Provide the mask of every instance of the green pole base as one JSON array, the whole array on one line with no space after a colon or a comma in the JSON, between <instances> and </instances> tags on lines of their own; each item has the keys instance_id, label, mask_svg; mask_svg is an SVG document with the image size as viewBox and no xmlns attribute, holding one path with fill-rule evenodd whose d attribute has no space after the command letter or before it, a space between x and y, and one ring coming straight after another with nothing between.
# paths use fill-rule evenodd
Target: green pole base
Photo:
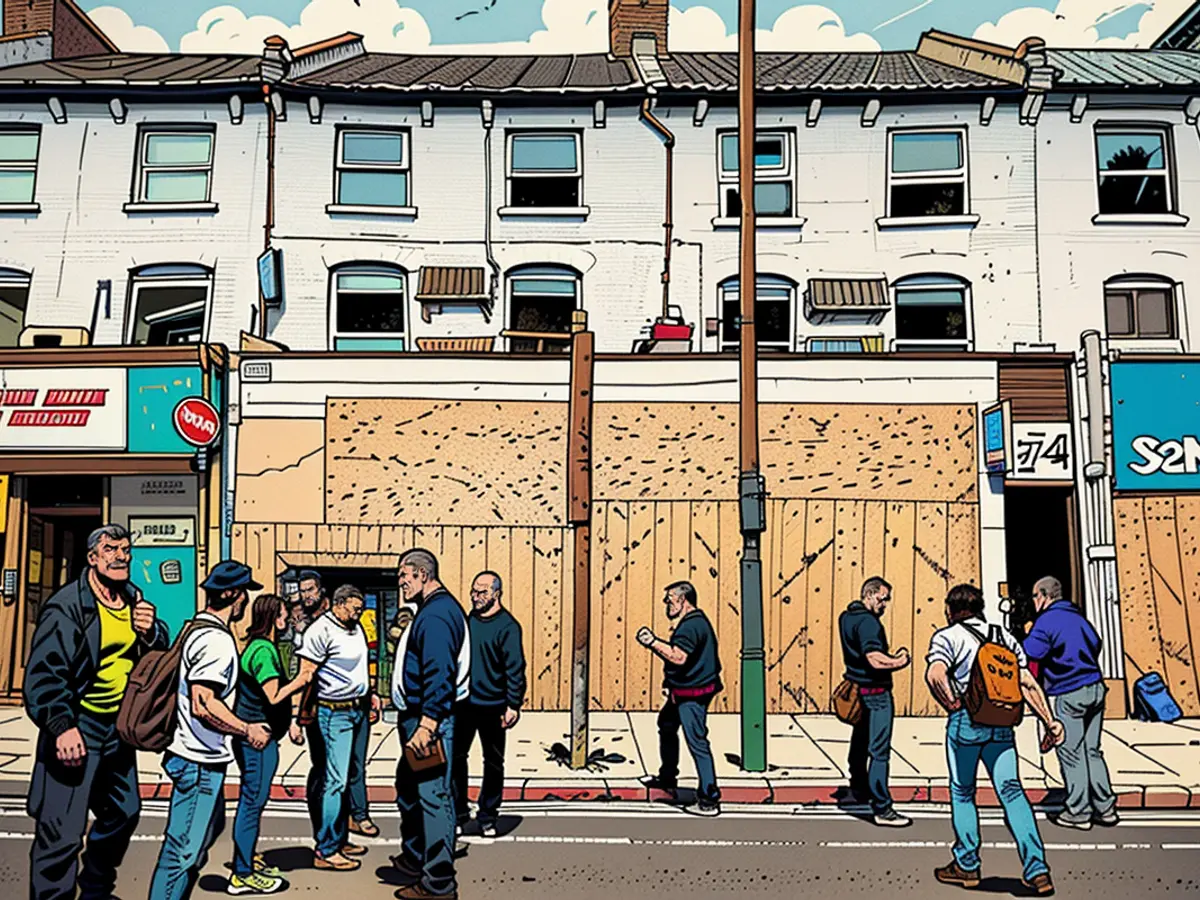
<instances>
[{"instance_id":1,"label":"green pole base","mask_svg":"<svg viewBox=\"0 0 1200 900\"><path fill-rule=\"evenodd\" d=\"M761 657L757 659L743 659L741 666L741 767L743 771L761 773L767 771L767 748L765 694L765 672L764 661Z\"/></svg>"}]
</instances>

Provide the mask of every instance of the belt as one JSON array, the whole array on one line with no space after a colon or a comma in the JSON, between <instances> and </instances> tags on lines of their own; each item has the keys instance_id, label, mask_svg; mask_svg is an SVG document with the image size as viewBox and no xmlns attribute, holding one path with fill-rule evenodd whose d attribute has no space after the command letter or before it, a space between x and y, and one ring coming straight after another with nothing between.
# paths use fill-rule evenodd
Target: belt
<instances>
[{"instance_id":1,"label":"belt","mask_svg":"<svg viewBox=\"0 0 1200 900\"><path fill-rule=\"evenodd\" d=\"M869 696L890 693L890 688L882 687L860 687L859 692L861 696Z\"/></svg>"},{"instance_id":2,"label":"belt","mask_svg":"<svg viewBox=\"0 0 1200 900\"><path fill-rule=\"evenodd\" d=\"M681 699L697 699L711 696L717 692L717 685L713 683L702 687L688 688L669 688L673 697Z\"/></svg>"},{"instance_id":3,"label":"belt","mask_svg":"<svg viewBox=\"0 0 1200 900\"><path fill-rule=\"evenodd\" d=\"M317 706L332 710L352 710L362 708L365 698L360 698L356 699L339 701L322 700L318 699Z\"/></svg>"}]
</instances>

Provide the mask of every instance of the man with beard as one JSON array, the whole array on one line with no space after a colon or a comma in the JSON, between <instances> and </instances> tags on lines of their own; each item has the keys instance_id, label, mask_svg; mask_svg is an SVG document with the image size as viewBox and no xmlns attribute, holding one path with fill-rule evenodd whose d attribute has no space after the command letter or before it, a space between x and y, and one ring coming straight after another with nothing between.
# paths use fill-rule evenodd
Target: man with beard
<instances>
[{"instance_id":1,"label":"man with beard","mask_svg":"<svg viewBox=\"0 0 1200 900\"><path fill-rule=\"evenodd\" d=\"M28 805L29 814L37 821L31 856L31 898L42 900L75 896L79 856L90 807L98 812L88 836L78 886L84 898L108 898L139 817L140 805L135 750L118 739L116 718L133 667L144 652L167 648L167 628L156 619L155 609L128 580L132 555L130 533L119 525L105 525L88 537L88 565L78 580L62 588L45 604L34 635L23 688L26 711L40 731Z\"/></svg>"},{"instance_id":2,"label":"man with beard","mask_svg":"<svg viewBox=\"0 0 1200 900\"><path fill-rule=\"evenodd\" d=\"M243 737L253 748L262 750L272 738L267 723L247 723L231 712L239 673L238 649L230 624L242 618L249 602L248 591L263 589L253 578L248 566L229 559L216 564L203 584L207 607L193 619L184 636L179 675L177 722L172 742L164 755L163 768L173 783L166 831L148 895L156 900L185 900L190 896L210 850L225 826L223 789L227 767L233 761L232 736Z\"/></svg>"}]
</instances>

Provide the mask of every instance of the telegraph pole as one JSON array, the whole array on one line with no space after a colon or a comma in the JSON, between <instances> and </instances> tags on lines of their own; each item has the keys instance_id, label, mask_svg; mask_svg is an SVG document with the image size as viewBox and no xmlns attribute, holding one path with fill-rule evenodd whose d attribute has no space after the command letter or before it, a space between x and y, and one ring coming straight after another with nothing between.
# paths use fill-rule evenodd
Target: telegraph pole
<instances>
[{"instance_id":1,"label":"telegraph pole","mask_svg":"<svg viewBox=\"0 0 1200 900\"><path fill-rule=\"evenodd\" d=\"M756 113L755 108L755 40L756 0L739 0L738 37L738 135L739 146L740 240L739 295L740 466L739 495L743 553L740 572L742 644L741 657L741 769L752 772L766 772L765 663L760 545L765 526L765 482L760 472L755 307L756 293L756 214L754 206Z\"/></svg>"}]
</instances>

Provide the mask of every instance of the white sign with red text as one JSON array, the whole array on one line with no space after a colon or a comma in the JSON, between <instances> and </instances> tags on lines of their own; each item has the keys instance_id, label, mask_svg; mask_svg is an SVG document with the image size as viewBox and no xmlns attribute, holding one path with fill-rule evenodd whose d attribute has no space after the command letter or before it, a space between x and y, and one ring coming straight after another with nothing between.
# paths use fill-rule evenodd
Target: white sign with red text
<instances>
[{"instance_id":1,"label":"white sign with red text","mask_svg":"<svg viewBox=\"0 0 1200 900\"><path fill-rule=\"evenodd\" d=\"M122 450L126 449L127 403L126 369L121 368L32 368L28 369L0 369L0 450Z\"/></svg>"}]
</instances>

